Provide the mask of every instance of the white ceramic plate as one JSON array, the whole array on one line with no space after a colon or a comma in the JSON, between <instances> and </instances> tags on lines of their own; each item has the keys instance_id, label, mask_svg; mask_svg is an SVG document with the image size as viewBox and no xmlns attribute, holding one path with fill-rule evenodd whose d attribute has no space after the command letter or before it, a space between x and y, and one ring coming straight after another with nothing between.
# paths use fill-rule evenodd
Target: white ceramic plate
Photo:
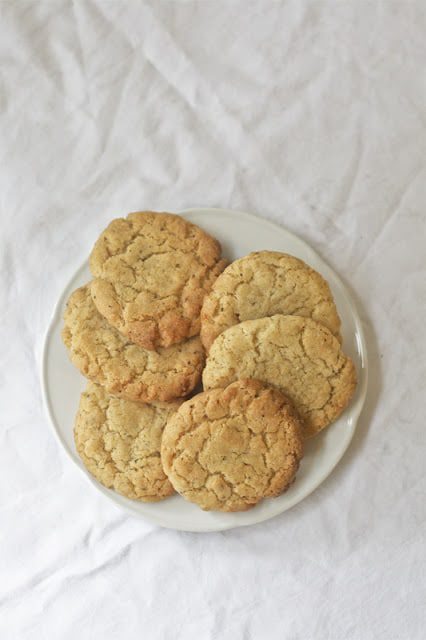
<instances>
[{"instance_id":1,"label":"white ceramic plate","mask_svg":"<svg viewBox=\"0 0 426 640\"><path fill-rule=\"evenodd\" d=\"M289 253L302 259L322 274L330 284L342 322L343 343L344 349L354 360L358 374L358 387L351 405L338 420L318 436L307 443L305 455L295 482L287 492L278 498L265 500L247 512L226 514L203 511L177 495L157 503L144 503L127 499L105 488L88 474L76 453L73 437L73 423L81 392L87 382L72 365L61 340L62 316L66 300L74 289L91 280L87 261L77 271L65 289L54 312L47 334L44 347L42 380L45 403L51 423L61 443L71 458L87 476L97 489L121 507L164 527L197 532L216 531L258 523L282 513L310 494L331 472L343 455L351 440L365 399L367 382L367 355L361 321L348 293L339 278L307 244L280 226L246 213L219 209L191 209L180 213L188 220L197 224L220 240L225 257L232 260L256 250L275 250Z\"/></svg>"}]
</instances>

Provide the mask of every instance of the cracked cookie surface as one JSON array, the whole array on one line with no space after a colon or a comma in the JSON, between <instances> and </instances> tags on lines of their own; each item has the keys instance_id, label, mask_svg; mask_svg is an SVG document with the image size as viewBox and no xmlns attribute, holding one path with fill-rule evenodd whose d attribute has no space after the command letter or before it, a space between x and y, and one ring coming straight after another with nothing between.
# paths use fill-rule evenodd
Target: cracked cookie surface
<instances>
[{"instance_id":1,"label":"cracked cookie surface","mask_svg":"<svg viewBox=\"0 0 426 640\"><path fill-rule=\"evenodd\" d=\"M206 510L239 511L248 509L256 504L263 498L276 496L285 491L294 479L303 453L301 423L293 407L282 393L256 380L240 380L223 389L216 389L200 393L182 404L168 421L163 433L161 452L163 466L173 486L182 496Z\"/></svg>"},{"instance_id":2,"label":"cracked cookie surface","mask_svg":"<svg viewBox=\"0 0 426 640\"><path fill-rule=\"evenodd\" d=\"M163 470L160 454L160 449L162 433L167 420L179 407L180 402L149 405L132 402L109 396L102 386L89 382L86 390L82 393L74 429L74 438L78 453L88 471L102 484L129 498L148 502L161 500L175 492Z\"/></svg>"},{"instance_id":3,"label":"cracked cookie surface","mask_svg":"<svg viewBox=\"0 0 426 640\"><path fill-rule=\"evenodd\" d=\"M76 290L69 298L64 316L63 340L69 351L71 361L88 379L103 385L110 394L119 396L128 400L144 402L167 401L184 396L194 389L200 379L204 361L204 351L199 338L194 337L165 349L150 351L132 343L118 332L97 310L92 300L88 285Z\"/></svg>"},{"instance_id":4,"label":"cracked cookie surface","mask_svg":"<svg viewBox=\"0 0 426 640\"><path fill-rule=\"evenodd\" d=\"M207 352L217 336L229 327L244 321L280 314L309 317L325 326L340 339L340 319L328 284L321 275L299 259L284 253L268 251L261 251L252 253L230 264L216 280L210 293L205 297L201 313L201 338Z\"/></svg>"},{"instance_id":5,"label":"cracked cookie surface","mask_svg":"<svg viewBox=\"0 0 426 640\"><path fill-rule=\"evenodd\" d=\"M356 386L356 373L353 361L342 352L339 342L326 327L310 319L294 316L276 315L272 317L245 321L226 330L217 337L210 350L203 376L204 388L225 387L236 379L255 378L282 390L294 404L305 425L304 432L305 437L311 437L336 419L349 403Z\"/></svg>"},{"instance_id":6,"label":"cracked cookie surface","mask_svg":"<svg viewBox=\"0 0 426 640\"><path fill-rule=\"evenodd\" d=\"M109 322L134 343L151 350L172 345L200 333L200 312L204 297L219 274L228 263L221 258L221 248L219 242L197 226L176 215L165 213L137 212L112 221L98 239L91 253L90 266L94 279L91 286L92 297L98 310Z\"/></svg>"}]
</instances>

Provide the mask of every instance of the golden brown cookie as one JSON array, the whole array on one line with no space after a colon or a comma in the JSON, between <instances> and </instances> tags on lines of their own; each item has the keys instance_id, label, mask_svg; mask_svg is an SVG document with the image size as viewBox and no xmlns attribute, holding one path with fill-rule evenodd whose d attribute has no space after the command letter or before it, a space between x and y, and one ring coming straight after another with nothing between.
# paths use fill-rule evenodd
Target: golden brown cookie
<instances>
[{"instance_id":1,"label":"golden brown cookie","mask_svg":"<svg viewBox=\"0 0 426 640\"><path fill-rule=\"evenodd\" d=\"M223 389L218 389L201 393L182 404L168 421L163 433L161 455L164 469L174 487L183 497L197 504L204 510L239 511L246 510L258 503L262 498L276 496L285 491L294 479L303 453L301 423L292 406L282 393L254 380L241 380Z\"/></svg>"},{"instance_id":2,"label":"golden brown cookie","mask_svg":"<svg viewBox=\"0 0 426 640\"><path fill-rule=\"evenodd\" d=\"M94 279L91 286L92 297L98 310L109 322L134 343L151 350L172 345L200 333L200 311L205 294L209 291L213 282L226 265L226 261L221 259L221 248L218 242L197 226L176 215L165 213L137 212L111 222L95 244L90 257L90 266Z\"/></svg>"},{"instance_id":3,"label":"golden brown cookie","mask_svg":"<svg viewBox=\"0 0 426 640\"><path fill-rule=\"evenodd\" d=\"M276 315L268 318L246 321L229 328L217 337L210 350L203 376L204 388L225 387L237 379L255 378L279 388L292 400L305 425L305 437L313 436L337 418L349 403L356 386L356 372L353 362L342 351L339 342L326 327L310 319L294 316Z\"/></svg>"},{"instance_id":4,"label":"golden brown cookie","mask_svg":"<svg viewBox=\"0 0 426 640\"><path fill-rule=\"evenodd\" d=\"M75 423L74 434L77 451L89 472L102 484L129 498L149 502L163 499L174 493L173 488L163 470L160 455L161 438L166 421L179 407L179 402L151 405L137 403L109 396L102 386L90 382L82 394Z\"/></svg>"},{"instance_id":5,"label":"golden brown cookie","mask_svg":"<svg viewBox=\"0 0 426 640\"><path fill-rule=\"evenodd\" d=\"M63 339L73 363L88 379L103 385L110 394L119 396L128 400L145 402L168 401L188 394L199 382L204 362L204 351L199 338L195 337L157 352L146 350L132 343L114 328L107 321L97 310L92 300L88 285L78 289L70 296L64 315Z\"/></svg>"},{"instance_id":6,"label":"golden brown cookie","mask_svg":"<svg viewBox=\"0 0 426 640\"><path fill-rule=\"evenodd\" d=\"M201 338L204 346L208 352L215 338L227 328L240 322L279 314L309 317L325 326L340 339L340 321L329 286L321 275L299 259L284 253L269 251L262 251L252 253L230 264L216 280L210 293L205 297L201 313Z\"/></svg>"}]
</instances>

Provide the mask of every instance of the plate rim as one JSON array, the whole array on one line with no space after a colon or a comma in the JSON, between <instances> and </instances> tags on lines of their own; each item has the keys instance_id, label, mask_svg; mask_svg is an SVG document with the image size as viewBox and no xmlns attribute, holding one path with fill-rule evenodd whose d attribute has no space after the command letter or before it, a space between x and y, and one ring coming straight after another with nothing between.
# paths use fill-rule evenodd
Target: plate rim
<instances>
[{"instance_id":1,"label":"plate rim","mask_svg":"<svg viewBox=\"0 0 426 640\"><path fill-rule=\"evenodd\" d=\"M122 503L116 499L113 491L108 489L98 482L70 452L54 419L47 380L47 364L50 341L60 311L65 301L65 296L73 281L88 264L87 258L81 263L68 279L52 309L43 339L40 378L44 409L57 442L67 456L93 486L118 508L154 524L170 530L199 533L219 532L262 523L274 518L295 506L316 491L325 480L332 473L347 451L355 432L361 412L365 403L368 385L368 358L366 341L361 319L352 296L338 274L327 263L304 239L290 231L283 225L254 214L238 210L209 207L193 207L176 212L182 216L193 214L211 215L217 213L246 218L266 225L275 230L283 231L297 243L301 245L308 254L321 263L321 270L325 278L334 281L343 292L357 331L356 336L362 371L362 376L358 383L358 397L351 407L352 426L343 442L341 451L331 466L327 467L318 477L314 487L309 488L301 495L297 495L283 508L279 503L272 513L264 514L254 521L208 527L196 525L190 528L172 525L164 522L162 517L158 517L155 512L149 515L140 513L132 504Z\"/></svg>"}]
</instances>

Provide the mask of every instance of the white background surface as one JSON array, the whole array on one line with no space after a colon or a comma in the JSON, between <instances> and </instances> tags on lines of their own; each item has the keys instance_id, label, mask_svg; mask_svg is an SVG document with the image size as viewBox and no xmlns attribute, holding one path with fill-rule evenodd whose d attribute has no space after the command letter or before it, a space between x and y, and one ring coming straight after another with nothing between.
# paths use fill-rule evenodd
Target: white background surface
<instances>
[{"instance_id":1,"label":"white background surface","mask_svg":"<svg viewBox=\"0 0 426 640\"><path fill-rule=\"evenodd\" d=\"M1 232L0 467L0 635L1 639L70 639L333 640L424 640L426 620L426 444L424 402L426 378L425 302L426 298L425 217L426 197L426 5L421 1L341 2L135 2L27 2L0 2L0 192ZM365 324L371 367L369 396L354 441L336 471L313 495L287 513L263 525L217 534L184 534L161 529L122 513L93 489L59 449L43 412L39 382L39 366L44 332L59 293L109 218L142 208L179 210L191 206L219 206L247 210L280 222L309 241L341 275L357 299Z\"/></svg>"}]
</instances>

